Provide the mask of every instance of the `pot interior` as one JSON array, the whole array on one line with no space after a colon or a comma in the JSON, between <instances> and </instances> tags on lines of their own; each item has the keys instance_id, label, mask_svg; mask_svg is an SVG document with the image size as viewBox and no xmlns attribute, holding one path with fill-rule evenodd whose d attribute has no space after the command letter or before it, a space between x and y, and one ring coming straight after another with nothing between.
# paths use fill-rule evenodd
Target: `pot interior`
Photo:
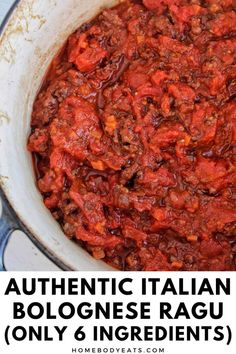
<instances>
[{"instance_id":1,"label":"pot interior","mask_svg":"<svg viewBox=\"0 0 236 354\"><path fill-rule=\"evenodd\" d=\"M93 17L103 8L115 5L119 1L113 0L21 0L9 19L0 39L0 164L0 180L3 190L15 211L35 239L56 262L60 262L65 269L82 270L113 270L102 261L96 261L88 253L73 242L66 238L60 227L43 204L41 195L36 187L31 155L26 148L26 144L30 129L32 105L45 73L52 59L70 34L79 26Z\"/></svg>"}]
</instances>

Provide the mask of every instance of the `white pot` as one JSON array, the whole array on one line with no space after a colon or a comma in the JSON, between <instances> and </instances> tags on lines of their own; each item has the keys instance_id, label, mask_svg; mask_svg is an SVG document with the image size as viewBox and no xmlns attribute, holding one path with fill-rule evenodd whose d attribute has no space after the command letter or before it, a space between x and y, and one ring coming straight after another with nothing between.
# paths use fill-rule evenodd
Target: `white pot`
<instances>
[{"instance_id":1,"label":"white pot","mask_svg":"<svg viewBox=\"0 0 236 354\"><path fill-rule=\"evenodd\" d=\"M103 262L94 260L88 253L66 237L58 224L44 205L40 194L35 184L35 179L32 166L31 156L26 147L26 143L30 130L30 125L32 105L45 73L52 59L69 35L79 26L93 17L103 8L116 4L118 0L22 0L16 2L8 18L5 22L0 41L0 176L1 190L12 208L16 214L12 218L12 211L8 209L5 203L4 211L5 220L1 220L0 231L0 253L4 247L11 230L15 227L17 214L20 227L24 229L38 246L63 269L82 270L113 270Z\"/></svg>"}]
</instances>

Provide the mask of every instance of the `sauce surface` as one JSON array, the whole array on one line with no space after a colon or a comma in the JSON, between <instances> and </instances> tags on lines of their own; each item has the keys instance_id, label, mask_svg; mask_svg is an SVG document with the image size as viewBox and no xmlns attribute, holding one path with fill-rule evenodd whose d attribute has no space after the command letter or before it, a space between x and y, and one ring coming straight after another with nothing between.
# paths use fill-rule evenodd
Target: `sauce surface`
<instances>
[{"instance_id":1,"label":"sauce surface","mask_svg":"<svg viewBox=\"0 0 236 354\"><path fill-rule=\"evenodd\" d=\"M45 205L60 224L68 237L75 240L97 259L101 259L120 270L236 270L236 3L232 0L128 0L111 9L106 9L90 22L84 24L70 37L58 56L54 59L34 104L32 116L32 129L27 148L33 153L38 187L43 196Z\"/></svg>"}]
</instances>

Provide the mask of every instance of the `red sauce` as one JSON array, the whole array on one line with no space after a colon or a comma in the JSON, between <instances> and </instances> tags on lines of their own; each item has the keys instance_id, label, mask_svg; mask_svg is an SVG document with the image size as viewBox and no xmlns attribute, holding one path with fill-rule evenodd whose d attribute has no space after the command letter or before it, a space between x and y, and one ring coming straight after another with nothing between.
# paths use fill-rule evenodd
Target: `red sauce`
<instances>
[{"instance_id":1,"label":"red sauce","mask_svg":"<svg viewBox=\"0 0 236 354\"><path fill-rule=\"evenodd\" d=\"M116 268L128 270L236 270L236 65L236 9L234 0L142 0L132 0L123 2L115 8L105 10L90 22L85 24L70 36L60 55L55 58L34 104L32 116L32 130L27 147L37 158L37 183L46 204L68 237L77 240L97 259L102 259Z\"/></svg>"}]
</instances>

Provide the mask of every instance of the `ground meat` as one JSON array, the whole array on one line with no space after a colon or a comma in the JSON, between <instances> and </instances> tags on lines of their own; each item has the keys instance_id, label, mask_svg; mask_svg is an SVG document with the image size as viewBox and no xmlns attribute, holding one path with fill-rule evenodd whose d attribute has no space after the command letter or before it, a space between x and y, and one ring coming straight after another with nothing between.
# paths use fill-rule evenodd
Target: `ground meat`
<instances>
[{"instance_id":1,"label":"ground meat","mask_svg":"<svg viewBox=\"0 0 236 354\"><path fill-rule=\"evenodd\" d=\"M38 187L43 196L45 205L60 224L68 237L75 240L97 259L101 259L120 270L236 270L236 61L236 12L235 3L231 0L174 0L125 0L114 8L105 10L90 22L85 24L72 34L58 56L54 59L34 104L32 116L32 130L27 147L33 154Z\"/></svg>"}]
</instances>

